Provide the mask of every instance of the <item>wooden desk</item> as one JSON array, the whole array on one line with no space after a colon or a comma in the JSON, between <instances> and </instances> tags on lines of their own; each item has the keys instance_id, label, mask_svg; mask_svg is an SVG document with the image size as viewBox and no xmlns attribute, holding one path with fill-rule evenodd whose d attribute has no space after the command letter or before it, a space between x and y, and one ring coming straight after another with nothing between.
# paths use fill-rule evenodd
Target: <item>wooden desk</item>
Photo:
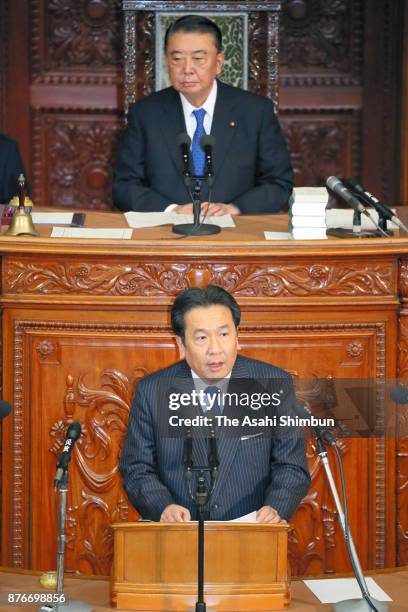
<instances>
[{"instance_id":1,"label":"wooden desk","mask_svg":"<svg viewBox=\"0 0 408 612\"><path fill-rule=\"evenodd\" d=\"M3 468L2 561L8 566L44 569L55 567L55 529L52 487L56 457L61 450L67 420L78 419L85 428L70 465L71 487L67 520L68 542L67 567L84 573L108 575L112 560L111 522L136 518L121 488L117 465L135 380L177 360L176 345L169 328L169 308L176 294L188 287L217 283L232 292L242 306L241 346L244 354L269 361L292 371L297 382L306 377L312 381L303 396L317 398L330 387L332 377L385 379L406 376L408 365L407 349L408 239L400 236L384 239L265 242L262 230L285 230L286 216L237 218L237 228L209 238L177 238L168 227L134 231L131 241L50 239L50 227L42 226L40 238L0 238L3 323L3 397L14 404L13 415L3 421ZM350 519L363 566L373 568L408 562L408 441L346 439L341 442L349 491ZM334 506L312 443L308 450L313 483L294 519L295 530L290 539L291 573L299 575L348 570L348 563ZM87 213L88 227L122 227L127 224L119 213Z\"/></svg>"}]
</instances>

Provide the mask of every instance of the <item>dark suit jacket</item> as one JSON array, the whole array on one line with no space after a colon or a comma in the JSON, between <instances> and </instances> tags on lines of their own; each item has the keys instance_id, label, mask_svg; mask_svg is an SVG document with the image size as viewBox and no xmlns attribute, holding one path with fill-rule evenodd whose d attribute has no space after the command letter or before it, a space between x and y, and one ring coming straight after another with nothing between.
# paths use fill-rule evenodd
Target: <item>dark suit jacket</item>
<instances>
[{"instance_id":1,"label":"dark suit jacket","mask_svg":"<svg viewBox=\"0 0 408 612\"><path fill-rule=\"evenodd\" d=\"M0 203L8 203L13 197L17 195L19 190L18 183L18 177L22 172L26 178L26 176L20 155L17 143L4 135L0 134Z\"/></svg>"},{"instance_id":2,"label":"dark suit jacket","mask_svg":"<svg viewBox=\"0 0 408 612\"><path fill-rule=\"evenodd\" d=\"M254 436L244 439L223 435L218 439L219 476L214 489L207 518L213 520L229 520L258 509L264 505L269 505L275 508L282 518L289 519L308 490L310 479L306 459L305 437L302 429L291 429L291 434ZM128 497L144 519L158 520L166 505L176 503L188 508L195 519L196 513L184 478L183 459L184 439L160 435L160 417L168 419L167 407L160 401L164 387L173 388L184 378L193 384L190 368L184 360L143 379L138 383L129 419L128 430L119 464ZM286 402L278 409L283 413L291 412L295 398L291 378L285 371L263 362L238 356L232 372L231 379L255 378L273 382L285 391ZM193 440L193 459L195 465L208 465L206 439L199 438Z\"/></svg>"},{"instance_id":3,"label":"dark suit jacket","mask_svg":"<svg viewBox=\"0 0 408 612\"><path fill-rule=\"evenodd\" d=\"M215 175L211 198L213 202L232 203L238 206L243 214L269 213L278 211L285 207L292 190L293 173L286 145L271 100L219 82L211 132L216 140L214 151L214 169ZM113 179L113 203L122 210L149 211L163 211L170 203L184 204L192 201L183 180L181 151L176 142L177 134L187 132L179 93L171 87L155 93L130 106L128 116L128 125L119 148ZM202 201L206 201L208 196L207 187L203 186Z\"/></svg>"}]
</instances>

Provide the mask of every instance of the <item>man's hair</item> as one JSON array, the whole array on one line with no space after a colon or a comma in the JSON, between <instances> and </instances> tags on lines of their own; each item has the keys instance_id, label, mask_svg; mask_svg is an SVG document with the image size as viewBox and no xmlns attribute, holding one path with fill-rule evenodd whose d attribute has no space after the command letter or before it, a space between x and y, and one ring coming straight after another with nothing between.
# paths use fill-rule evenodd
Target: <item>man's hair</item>
<instances>
[{"instance_id":1,"label":"man's hair","mask_svg":"<svg viewBox=\"0 0 408 612\"><path fill-rule=\"evenodd\" d=\"M224 289L215 285L209 285L205 288L191 288L178 295L173 304L171 312L171 323L174 333L184 341L185 335L185 314L194 308L201 307L205 308L214 305L221 305L230 309L235 327L238 328L240 322L241 314L240 308L233 296Z\"/></svg>"},{"instance_id":2,"label":"man's hair","mask_svg":"<svg viewBox=\"0 0 408 612\"><path fill-rule=\"evenodd\" d=\"M168 40L171 35L177 32L189 32L208 33L212 35L214 39L214 43L218 52L222 52L222 34L220 29L215 22L204 16L198 15L184 15L176 20L167 28L164 39L164 49L167 49Z\"/></svg>"}]
</instances>

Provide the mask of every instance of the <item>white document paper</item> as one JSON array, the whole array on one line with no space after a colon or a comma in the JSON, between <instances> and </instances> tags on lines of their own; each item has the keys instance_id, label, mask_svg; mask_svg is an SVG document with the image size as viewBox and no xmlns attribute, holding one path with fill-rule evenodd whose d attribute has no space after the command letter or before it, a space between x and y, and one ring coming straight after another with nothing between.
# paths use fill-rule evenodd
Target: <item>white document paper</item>
<instances>
[{"instance_id":1,"label":"white document paper","mask_svg":"<svg viewBox=\"0 0 408 612\"><path fill-rule=\"evenodd\" d=\"M71 225L73 218L73 213L67 212L32 212L32 219L34 224L47 224L56 225L60 224L65 225Z\"/></svg>"},{"instance_id":2,"label":"white document paper","mask_svg":"<svg viewBox=\"0 0 408 612\"><path fill-rule=\"evenodd\" d=\"M229 521L227 522L248 522L253 523L251 522L256 522L256 511L254 511L248 514Z\"/></svg>"},{"instance_id":3,"label":"white document paper","mask_svg":"<svg viewBox=\"0 0 408 612\"><path fill-rule=\"evenodd\" d=\"M266 240L291 240L293 235L289 232L280 232L268 231L264 231L264 235Z\"/></svg>"},{"instance_id":4,"label":"white document paper","mask_svg":"<svg viewBox=\"0 0 408 612\"><path fill-rule=\"evenodd\" d=\"M146 213L140 212L130 211L124 214L130 228L139 228L152 227L164 225L170 225L186 223L193 223L193 215L180 214L170 211ZM207 217L204 222L210 224L217 225L224 228L231 227L231 228L236 227L231 215L224 215L220 216Z\"/></svg>"},{"instance_id":5,"label":"white document paper","mask_svg":"<svg viewBox=\"0 0 408 612\"><path fill-rule=\"evenodd\" d=\"M132 236L132 229L128 228L105 228L107 229L99 228L83 228L61 227L54 227L51 234L51 237L62 238L75 238L116 239L130 239Z\"/></svg>"},{"instance_id":6,"label":"white document paper","mask_svg":"<svg viewBox=\"0 0 408 612\"><path fill-rule=\"evenodd\" d=\"M329 196L328 192L326 187L295 187L292 194L294 202L313 203L327 203Z\"/></svg>"},{"instance_id":7,"label":"white document paper","mask_svg":"<svg viewBox=\"0 0 408 612\"><path fill-rule=\"evenodd\" d=\"M321 603L335 603L344 600L356 598L362 598L361 591L355 578L339 579L304 580L304 584L311 590ZM368 590L371 596L380 601L393 601L377 584L372 577L365 578Z\"/></svg>"}]
</instances>

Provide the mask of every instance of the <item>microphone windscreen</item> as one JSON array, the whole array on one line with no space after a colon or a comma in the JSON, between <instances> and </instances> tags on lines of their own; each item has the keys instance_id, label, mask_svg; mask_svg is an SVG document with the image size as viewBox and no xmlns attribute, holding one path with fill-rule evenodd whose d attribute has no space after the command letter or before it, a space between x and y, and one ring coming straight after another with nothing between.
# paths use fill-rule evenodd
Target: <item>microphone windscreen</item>
<instances>
[{"instance_id":1,"label":"microphone windscreen","mask_svg":"<svg viewBox=\"0 0 408 612\"><path fill-rule=\"evenodd\" d=\"M72 438L70 439L76 440L78 439L81 433L81 427L80 423L73 421L68 428L67 433L67 438Z\"/></svg>"},{"instance_id":2,"label":"microphone windscreen","mask_svg":"<svg viewBox=\"0 0 408 612\"><path fill-rule=\"evenodd\" d=\"M189 148L191 144L191 139L189 135L185 132L182 133L179 133L176 138L176 144L179 146L183 145L187 145Z\"/></svg>"},{"instance_id":3,"label":"microphone windscreen","mask_svg":"<svg viewBox=\"0 0 408 612\"><path fill-rule=\"evenodd\" d=\"M4 400L1 400L0 403L0 420L7 416L11 411L12 409L12 407L10 403Z\"/></svg>"},{"instance_id":4,"label":"microphone windscreen","mask_svg":"<svg viewBox=\"0 0 408 612\"><path fill-rule=\"evenodd\" d=\"M334 176L330 176L326 181L326 185L333 191L336 191L338 188L343 186L343 185L342 181L338 178Z\"/></svg>"},{"instance_id":5,"label":"microphone windscreen","mask_svg":"<svg viewBox=\"0 0 408 612\"><path fill-rule=\"evenodd\" d=\"M391 394L391 399L395 402L400 404L404 404L408 403L408 390L407 388L400 385L397 385L392 389Z\"/></svg>"},{"instance_id":6,"label":"microphone windscreen","mask_svg":"<svg viewBox=\"0 0 408 612\"><path fill-rule=\"evenodd\" d=\"M209 134L207 135L203 135L200 140L200 145L203 149L207 146L215 147L215 137Z\"/></svg>"}]
</instances>

